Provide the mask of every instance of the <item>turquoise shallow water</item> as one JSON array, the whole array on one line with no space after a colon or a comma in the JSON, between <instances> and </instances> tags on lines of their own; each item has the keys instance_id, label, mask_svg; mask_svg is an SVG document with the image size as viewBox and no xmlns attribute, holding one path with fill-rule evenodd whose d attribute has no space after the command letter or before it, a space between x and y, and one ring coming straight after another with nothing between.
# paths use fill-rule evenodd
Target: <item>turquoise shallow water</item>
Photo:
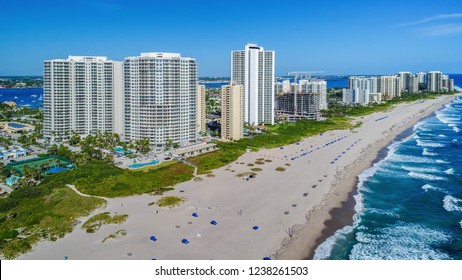
<instances>
[{"instance_id":1,"label":"turquoise shallow water","mask_svg":"<svg viewBox=\"0 0 462 280\"><path fill-rule=\"evenodd\" d=\"M462 259L462 98L460 97L455 101L419 123L414 128L412 135L390 146L386 157L360 175L356 200L354 224L339 230L316 249L315 259Z\"/></svg>"}]
</instances>

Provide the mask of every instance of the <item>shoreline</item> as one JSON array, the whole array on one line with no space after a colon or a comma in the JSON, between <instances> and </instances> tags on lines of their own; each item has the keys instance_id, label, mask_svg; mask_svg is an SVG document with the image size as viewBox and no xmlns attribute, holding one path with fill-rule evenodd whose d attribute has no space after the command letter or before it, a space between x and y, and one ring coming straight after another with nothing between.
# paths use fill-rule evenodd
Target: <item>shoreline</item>
<instances>
[{"instance_id":1,"label":"shoreline","mask_svg":"<svg viewBox=\"0 0 462 280\"><path fill-rule=\"evenodd\" d=\"M296 225L293 229L295 234L293 238L284 240L281 247L276 254L276 259L313 259L316 248L334 234L338 230L353 224L353 219L356 212L354 209L356 202L354 197L358 192L357 185L359 181L359 175L384 158L390 145L412 134L412 128L420 121L432 115L436 111L440 109L461 95L460 93L453 96L440 97L443 101L421 111L422 115L413 118L397 131L390 130L391 133L382 139L377 139L374 147L370 146L360 155L359 160L345 168L350 175L340 178L338 173L336 176L337 182L332 184L333 194L327 197L321 207L308 214L306 223L303 225ZM369 154L363 153L372 150ZM311 230L315 228L318 230Z\"/></svg>"},{"instance_id":2,"label":"shoreline","mask_svg":"<svg viewBox=\"0 0 462 280\"><path fill-rule=\"evenodd\" d=\"M64 255L72 259L222 259L226 260L271 258L276 259L308 259L320 241L342 223L351 223L354 212L344 210L354 208L353 194L358 176L373 163L380 151L377 147L387 147L386 137L391 143L406 127L411 127L419 120L433 112L436 106L442 107L456 96L446 96L438 99L399 104L387 110L356 118L353 122L363 121L362 126L349 130L335 130L307 138L282 148L264 149L244 154L236 161L213 171L214 176L198 175L203 180L182 182L165 195L185 197L187 201L176 208L165 209L151 203L162 197L147 194L109 199L105 208L97 210L93 215L103 212L128 215L127 221L121 224L103 226L100 230L90 234L78 227L64 237L52 242L44 240L36 244L29 253L19 256L18 259L62 259ZM237 175L250 171L250 167L258 167L257 177L250 180L244 180ZM126 231L126 235L118 239L105 242L106 237L122 229ZM190 241L186 247L181 241L184 237ZM157 242L149 241L151 235L156 235ZM83 224L90 216L78 218ZM275 171L283 166L284 172ZM216 219L217 225L209 224ZM424 117L423 111L428 111Z\"/></svg>"}]
</instances>

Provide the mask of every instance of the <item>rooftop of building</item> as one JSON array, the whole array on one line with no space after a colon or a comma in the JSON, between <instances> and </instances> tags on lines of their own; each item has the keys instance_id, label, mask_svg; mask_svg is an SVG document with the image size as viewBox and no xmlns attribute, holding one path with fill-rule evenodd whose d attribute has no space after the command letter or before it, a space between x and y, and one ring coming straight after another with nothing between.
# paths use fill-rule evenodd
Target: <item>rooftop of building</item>
<instances>
[{"instance_id":1,"label":"rooftop of building","mask_svg":"<svg viewBox=\"0 0 462 280\"><path fill-rule=\"evenodd\" d=\"M147 53L142 53L138 56L130 56L125 59L133 59L146 58L165 59L176 59L191 60L195 60L194 58L188 57L182 57L180 53L157 52L156 52L145 52Z\"/></svg>"},{"instance_id":2,"label":"rooftop of building","mask_svg":"<svg viewBox=\"0 0 462 280\"><path fill-rule=\"evenodd\" d=\"M71 62L69 61L78 62L112 62L112 60L108 60L106 56L75 56L69 55L68 58L64 59L59 59L61 58L55 59L46 60L44 61L61 62Z\"/></svg>"}]
</instances>

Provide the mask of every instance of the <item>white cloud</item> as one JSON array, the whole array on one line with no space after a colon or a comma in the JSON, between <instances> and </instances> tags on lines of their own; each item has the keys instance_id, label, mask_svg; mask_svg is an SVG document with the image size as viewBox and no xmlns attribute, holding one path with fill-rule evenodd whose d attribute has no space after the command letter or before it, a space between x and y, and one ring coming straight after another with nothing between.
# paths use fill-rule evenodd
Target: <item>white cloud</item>
<instances>
[{"instance_id":1,"label":"white cloud","mask_svg":"<svg viewBox=\"0 0 462 280\"><path fill-rule=\"evenodd\" d=\"M446 24L444 25L438 25L422 29L424 35L429 36L437 36L452 35L462 33L462 24Z\"/></svg>"},{"instance_id":2,"label":"white cloud","mask_svg":"<svg viewBox=\"0 0 462 280\"><path fill-rule=\"evenodd\" d=\"M403 27L419 25L430 22L440 20L451 19L462 18L462 13L455 13L451 14L442 14L429 17L425 18L421 20L410 22L405 23L394 26L396 27Z\"/></svg>"}]
</instances>

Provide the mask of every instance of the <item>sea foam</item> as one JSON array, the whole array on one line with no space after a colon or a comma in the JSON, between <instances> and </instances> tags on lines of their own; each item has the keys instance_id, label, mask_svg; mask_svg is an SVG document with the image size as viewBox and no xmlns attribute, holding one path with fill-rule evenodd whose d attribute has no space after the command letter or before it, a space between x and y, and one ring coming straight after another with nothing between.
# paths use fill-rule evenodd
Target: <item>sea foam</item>
<instances>
[{"instance_id":1,"label":"sea foam","mask_svg":"<svg viewBox=\"0 0 462 280\"><path fill-rule=\"evenodd\" d=\"M454 169L452 168L450 168L446 170L443 172L449 175L454 174Z\"/></svg>"},{"instance_id":2,"label":"sea foam","mask_svg":"<svg viewBox=\"0 0 462 280\"><path fill-rule=\"evenodd\" d=\"M437 153L429 152L428 149L424 148L422 154L422 155L427 156L435 156L439 155Z\"/></svg>"},{"instance_id":3,"label":"sea foam","mask_svg":"<svg viewBox=\"0 0 462 280\"><path fill-rule=\"evenodd\" d=\"M425 147L434 147L432 148L441 147L445 147L445 145L440 143L430 142L428 142L417 139L416 141L418 146Z\"/></svg>"},{"instance_id":4,"label":"sea foam","mask_svg":"<svg viewBox=\"0 0 462 280\"><path fill-rule=\"evenodd\" d=\"M413 172L409 172L408 174L409 176L417 179L421 179L433 181L438 181L445 180L445 178L443 177L433 175L424 173Z\"/></svg>"},{"instance_id":5,"label":"sea foam","mask_svg":"<svg viewBox=\"0 0 462 280\"><path fill-rule=\"evenodd\" d=\"M341 229L336 231L335 234L326 239L325 241L316 248L313 258L315 260L320 260L329 258L335 246L347 236L352 233L354 227L350 226L345 226L345 227Z\"/></svg>"},{"instance_id":6,"label":"sea foam","mask_svg":"<svg viewBox=\"0 0 462 280\"><path fill-rule=\"evenodd\" d=\"M427 168L419 167L401 166L401 168L405 170L410 172L427 173L437 173L441 172L441 171L435 168L430 168L432 167Z\"/></svg>"},{"instance_id":7,"label":"sea foam","mask_svg":"<svg viewBox=\"0 0 462 280\"><path fill-rule=\"evenodd\" d=\"M451 212L462 212L462 200L454 197L450 195L446 195L443 199L443 206L446 211Z\"/></svg>"},{"instance_id":8,"label":"sea foam","mask_svg":"<svg viewBox=\"0 0 462 280\"><path fill-rule=\"evenodd\" d=\"M359 232L355 235L358 243L354 245L349 258L367 260L387 259L398 260L402 259L406 260L413 259L451 259L448 255L438 249L434 249L437 245L451 241L451 236L447 233L416 224L406 224L402 222L397 222L399 223L372 233L364 232Z\"/></svg>"},{"instance_id":9,"label":"sea foam","mask_svg":"<svg viewBox=\"0 0 462 280\"><path fill-rule=\"evenodd\" d=\"M431 191L430 190L439 192L444 193L446 193L446 191L442 189L429 184L426 184L421 187L425 192Z\"/></svg>"}]
</instances>

